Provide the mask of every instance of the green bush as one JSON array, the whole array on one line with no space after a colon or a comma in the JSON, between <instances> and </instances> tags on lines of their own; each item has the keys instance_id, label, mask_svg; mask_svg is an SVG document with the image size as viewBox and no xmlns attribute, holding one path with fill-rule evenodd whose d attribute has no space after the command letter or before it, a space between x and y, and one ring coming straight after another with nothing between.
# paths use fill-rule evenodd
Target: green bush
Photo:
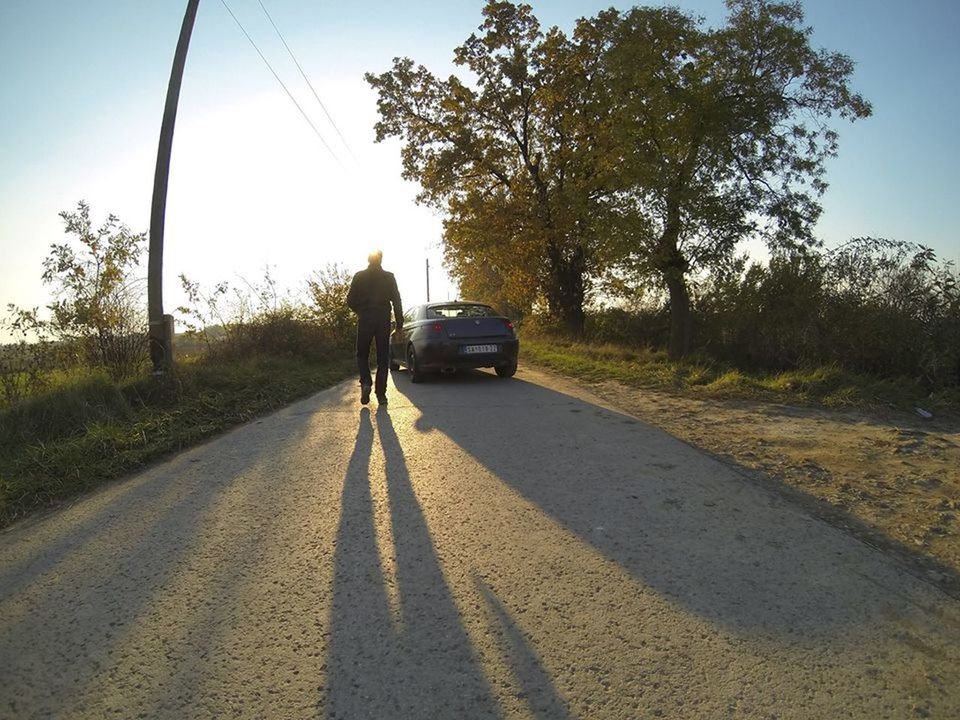
<instances>
[{"instance_id":1,"label":"green bush","mask_svg":"<svg viewBox=\"0 0 960 720\"><path fill-rule=\"evenodd\" d=\"M620 308L610 308L588 314L585 324L584 338L591 343L633 344L640 346L665 347L669 339L670 323L669 314L665 308L645 308L630 312Z\"/></svg>"},{"instance_id":2,"label":"green bush","mask_svg":"<svg viewBox=\"0 0 960 720\"><path fill-rule=\"evenodd\" d=\"M912 376L932 388L960 385L960 298L955 271L950 263L938 263L932 250L913 244L862 237L831 253L805 253L773 258L767 266L755 264L744 270L744 262L727 274L711 278L697 298L695 313L698 347L707 353L745 367L781 370L828 364L885 377Z\"/></svg>"},{"instance_id":3,"label":"green bush","mask_svg":"<svg viewBox=\"0 0 960 720\"><path fill-rule=\"evenodd\" d=\"M350 279L344 270L336 266L329 266L326 270L315 273L307 280L307 299L280 295L268 268L260 284L245 283L245 288L232 288L224 282L207 291L181 274L181 281L190 303L177 309L187 324L189 333L199 340L207 355L224 359L239 359L253 355L285 355L317 360L339 355L348 349L352 340L354 321L346 302Z\"/></svg>"},{"instance_id":4,"label":"green bush","mask_svg":"<svg viewBox=\"0 0 960 720\"><path fill-rule=\"evenodd\" d=\"M938 261L930 249L909 243L860 237L829 253L810 250L774 256L766 266L742 258L706 278L695 293L693 307L694 343L688 362L723 363L731 368L766 374L789 371L794 380L812 367L823 376L810 382L830 382L829 377L845 371L888 379L905 378L930 392L960 386L960 285L952 264ZM649 304L638 308L594 308L587 316L581 349L598 359L611 359L607 346L662 351L668 346L670 330L669 307ZM533 314L524 320L523 331L531 337L546 339L560 347L572 341L559 323L548 317ZM718 390L738 383L736 376L707 380L709 373L700 373L692 384L714 384Z\"/></svg>"}]
</instances>

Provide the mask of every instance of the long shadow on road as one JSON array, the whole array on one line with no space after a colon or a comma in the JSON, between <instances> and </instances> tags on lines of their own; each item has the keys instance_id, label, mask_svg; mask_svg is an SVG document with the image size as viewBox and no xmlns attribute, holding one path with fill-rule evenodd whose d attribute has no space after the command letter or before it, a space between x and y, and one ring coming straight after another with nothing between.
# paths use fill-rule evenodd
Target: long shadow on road
<instances>
[{"instance_id":1,"label":"long shadow on road","mask_svg":"<svg viewBox=\"0 0 960 720\"><path fill-rule=\"evenodd\" d=\"M630 417L523 380L504 381L488 373L472 371L414 386L400 374L395 386L421 413L416 430L442 432L483 466L571 532L631 573L640 583L713 624L737 633L829 639L842 626L860 625L889 612L887 594L878 591L878 584L905 597L903 587L916 588L918 583L905 583L897 568L836 529L826 526L783 500L752 485L719 462L664 433Z\"/></svg>"},{"instance_id":2,"label":"long shadow on road","mask_svg":"<svg viewBox=\"0 0 960 720\"><path fill-rule=\"evenodd\" d=\"M328 718L499 718L499 707L488 686L445 580L426 522L413 490L401 447L385 407L376 413L376 436L382 451L390 528L378 527L371 484L380 481L379 468L371 467L375 436L368 409L361 410L355 446L343 486L340 524L337 534L329 647L328 651L326 709ZM385 569L378 547L377 537L393 537L393 568ZM387 593L391 570L395 578L396 610Z\"/></svg>"}]
</instances>

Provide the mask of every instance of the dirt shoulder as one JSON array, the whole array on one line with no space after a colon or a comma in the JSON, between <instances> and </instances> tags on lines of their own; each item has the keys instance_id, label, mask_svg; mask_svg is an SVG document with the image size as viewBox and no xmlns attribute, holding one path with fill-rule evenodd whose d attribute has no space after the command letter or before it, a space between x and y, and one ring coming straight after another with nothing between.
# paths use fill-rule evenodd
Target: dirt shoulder
<instances>
[{"instance_id":1,"label":"dirt shoulder","mask_svg":"<svg viewBox=\"0 0 960 720\"><path fill-rule=\"evenodd\" d=\"M842 411L749 401L707 400L673 395L663 391L630 387L614 381L591 382L564 376L567 380L583 386L607 402L737 467L744 475L806 507L808 511L892 555L914 573L934 583L956 598L960 595L960 418L935 418L927 420L902 412L846 410ZM539 372L557 373L538 367Z\"/></svg>"}]
</instances>

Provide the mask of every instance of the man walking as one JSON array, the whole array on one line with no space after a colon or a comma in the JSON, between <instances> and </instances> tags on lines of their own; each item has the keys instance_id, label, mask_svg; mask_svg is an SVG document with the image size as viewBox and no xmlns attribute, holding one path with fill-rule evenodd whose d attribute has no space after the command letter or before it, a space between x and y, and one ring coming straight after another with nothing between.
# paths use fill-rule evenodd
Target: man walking
<instances>
[{"instance_id":1,"label":"man walking","mask_svg":"<svg viewBox=\"0 0 960 720\"><path fill-rule=\"evenodd\" d=\"M356 349L361 389L361 403L365 405L369 402L372 383L369 362L369 351L372 340L376 342L377 369L375 390L378 401L381 405L387 404L386 390L389 362L390 318L392 306L398 330L402 331L403 323L401 300L394 275L382 269L382 251L377 250L368 256L368 267L354 275L347 298L347 305L358 315Z\"/></svg>"}]
</instances>

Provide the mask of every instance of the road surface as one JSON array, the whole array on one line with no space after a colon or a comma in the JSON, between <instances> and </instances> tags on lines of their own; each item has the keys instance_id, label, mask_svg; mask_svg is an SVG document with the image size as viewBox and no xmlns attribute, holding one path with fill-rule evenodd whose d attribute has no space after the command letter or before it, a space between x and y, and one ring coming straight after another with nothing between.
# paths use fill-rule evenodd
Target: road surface
<instances>
[{"instance_id":1,"label":"road surface","mask_svg":"<svg viewBox=\"0 0 960 720\"><path fill-rule=\"evenodd\" d=\"M558 718L960 718L960 604L905 572L881 554L745 480L735 470L551 376L523 370L513 381L476 371L415 386L396 372L387 408L360 408L354 383L341 384L102 490L67 508L0 534L0 718Z\"/></svg>"}]
</instances>

